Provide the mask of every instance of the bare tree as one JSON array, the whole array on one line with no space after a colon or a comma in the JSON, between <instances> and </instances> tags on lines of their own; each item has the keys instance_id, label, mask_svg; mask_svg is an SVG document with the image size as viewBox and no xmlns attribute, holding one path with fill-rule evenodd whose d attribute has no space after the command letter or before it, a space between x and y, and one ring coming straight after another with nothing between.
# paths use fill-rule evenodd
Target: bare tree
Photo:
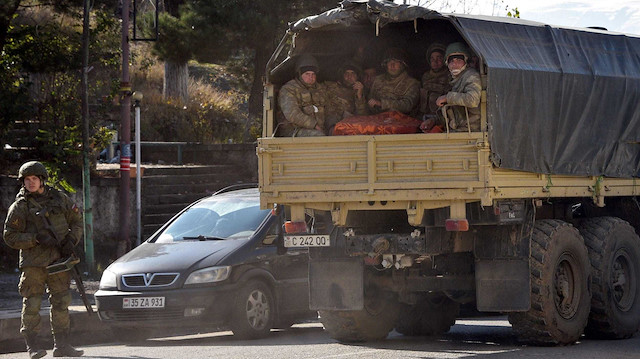
<instances>
[{"instance_id":1,"label":"bare tree","mask_svg":"<svg viewBox=\"0 0 640 359\"><path fill-rule=\"evenodd\" d=\"M508 10L509 6L506 5L504 0L462 0L458 1L448 0L403 0L403 3L407 4L420 6L441 12L469 14L483 10L483 5L489 5L491 11L490 15L503 15Z\"/></svg>"}]
</instances>

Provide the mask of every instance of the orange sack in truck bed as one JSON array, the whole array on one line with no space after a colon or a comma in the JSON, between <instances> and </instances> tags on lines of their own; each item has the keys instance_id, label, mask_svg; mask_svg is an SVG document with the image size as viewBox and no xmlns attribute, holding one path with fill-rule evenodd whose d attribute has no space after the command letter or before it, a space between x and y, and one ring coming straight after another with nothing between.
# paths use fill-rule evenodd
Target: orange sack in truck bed
<instances>
[{"instance_id":1,"label":"orange sack in truck bed","mask_svg":"<svg viewBox=\"0 0 640 359\"><path fill-rule=\"evenodd\" d=\"M333 131L333 135L360 135L383 134L406 134L419 132L420 121L414 118L396 111L390 111L379 114L367 116L354 116L346 118L336 124Z\"/></svg>"}]
</instances>

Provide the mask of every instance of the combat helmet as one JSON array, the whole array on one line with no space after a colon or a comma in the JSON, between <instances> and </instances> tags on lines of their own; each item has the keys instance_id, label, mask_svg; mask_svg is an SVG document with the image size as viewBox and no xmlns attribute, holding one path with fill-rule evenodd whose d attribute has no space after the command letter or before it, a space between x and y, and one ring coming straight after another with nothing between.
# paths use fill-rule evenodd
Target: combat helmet
<instances>
[{"instance_id":1,"label":"combat helmet","mask_svg":"<svg viewBox=\"0 0 640 359\"><path fill-rule=\"evenodd\" d=\"M435 42L437 43L433 43L427 48L426 55L427 60L429 60L430 55L435 51L441 52L444 55L446 53L446 49L445 45Z\"/></svg>"},{"instance_id":2,"label":"combat helmet","mask_svg":"<svg viewBox=\"0 0 640 359\"><path fill-rule=\"evenodd\" d=\"M343 75L345 71L350 70L354 71L359 79L362 79L362 68L355 62L351 60L349 60L340 66L339 71L339 76Z\"/></svg>"},{"instance_id":3,"label":"combat helmet","mask_svg":"<svg viewBox=\"0 0 640 359\"><path fill-rule=\"evenodd\" d=\"M450 44L449 44L446 49L445 56L445 62L448 62L449 57L453 55L463 55L464 57L465 62L467 62L470 57L470 53L468 48L464 43L460 42L455 42Z\"/></svg>"},{"instance_id":4,"label":"combat helmet","mask_svg":"<svg viewBox=\"0 0 640 359\"><path fill-rule=\"evenodd\" d=\"M383 62L383 66L386 66L387 62L391 60L396 60L400 62L406 67L408 67L407 60L407 56L405 52L400 48L395 47L391 47L386 50L384 54Z\"/></svg>"},{"instance_id":5,"label":"combat helmet","mask_svg":"<svg viewBox=\"0 0 640 359\"><path fill-rule=\"evenodd\" d=\"M18 181L23 182L24 178L28 176L34 175L40 177L43 181L48 179L48 173L45 167L41 162L37 161L30 161L23 164L20 168L18 174Z\"/></svg>"},{"instance_id":6,"label":"combat helmet","mask_svg":"<svg viewBox=\"0 0 640 359\"><path fill-rule=\"evenodd\" d=\"M303 72L312 71L317 74L319 71L319 66L317 61L313 55L307 53L303 53L305 54L300 55L296 63L296 70L300 76Z\"/></svg>"}]
</instances>

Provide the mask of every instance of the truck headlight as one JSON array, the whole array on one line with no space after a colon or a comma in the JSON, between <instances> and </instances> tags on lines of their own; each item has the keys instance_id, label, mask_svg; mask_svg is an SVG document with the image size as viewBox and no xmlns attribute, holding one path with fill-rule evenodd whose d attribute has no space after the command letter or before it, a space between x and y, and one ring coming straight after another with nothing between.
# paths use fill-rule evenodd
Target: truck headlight
<instances>
[{"instance_id":1,"label":"truck headlight","mask_svg":"<svg viewBox=\"0 0 640 359\"><path fill-rule=\"evenodd\" d=\"M218 266L216 267L211 267L202 269L192 272L186 280L185 285L198 284L207 283L218 282L226 280L229 276L231 270L231 266Z\"/></svg>"},{"instance_id":2,"label":"truck headlight","mask_svg":"<svg viewBox=\"0 0 640 359\"><path fill-rule=\"evenodd\" d=\"M115 273L107 269L103 272L100 282L99 287L101 289L112 289L117 288L117 277Z\"/></svg>"}]
</instances>

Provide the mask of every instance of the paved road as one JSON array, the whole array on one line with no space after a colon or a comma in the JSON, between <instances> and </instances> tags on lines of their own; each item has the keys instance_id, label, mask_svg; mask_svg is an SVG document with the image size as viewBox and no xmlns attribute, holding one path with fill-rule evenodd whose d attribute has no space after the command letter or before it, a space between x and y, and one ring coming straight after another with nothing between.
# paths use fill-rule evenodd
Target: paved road
<instances>
[{"instance_id":1,"label":"paved road","mask_svg":"<svg viewBox=\"0 0 640 359\"><path fill-rule=\"evenodd\" d=\"M323 330L321 325L316 323L297 325L286 331L272 332L268 338L252 341L235 340L230 332L220 332L208 334L162 338L126 345L116 343L87 346L83 347L87 358L107 358L111 359L124 358L187 358L191 359L206 358L249 358L272 359L295 358L352 358L356 359L371 358L381 359L410 358L448 359L467 358L525 358L602 359L640 358L640 337L619 341L607 341L585 340L575 345L562 347L529 347L520 345L516 342L506 318L501 317L458 320L450 332L443 336L431 338L408 338L392 332L387 340L364 344L353 345L341 344L330 338ZM0 358L26 358L24 353L0 354Z\"/></svg>"}]
</instances>

